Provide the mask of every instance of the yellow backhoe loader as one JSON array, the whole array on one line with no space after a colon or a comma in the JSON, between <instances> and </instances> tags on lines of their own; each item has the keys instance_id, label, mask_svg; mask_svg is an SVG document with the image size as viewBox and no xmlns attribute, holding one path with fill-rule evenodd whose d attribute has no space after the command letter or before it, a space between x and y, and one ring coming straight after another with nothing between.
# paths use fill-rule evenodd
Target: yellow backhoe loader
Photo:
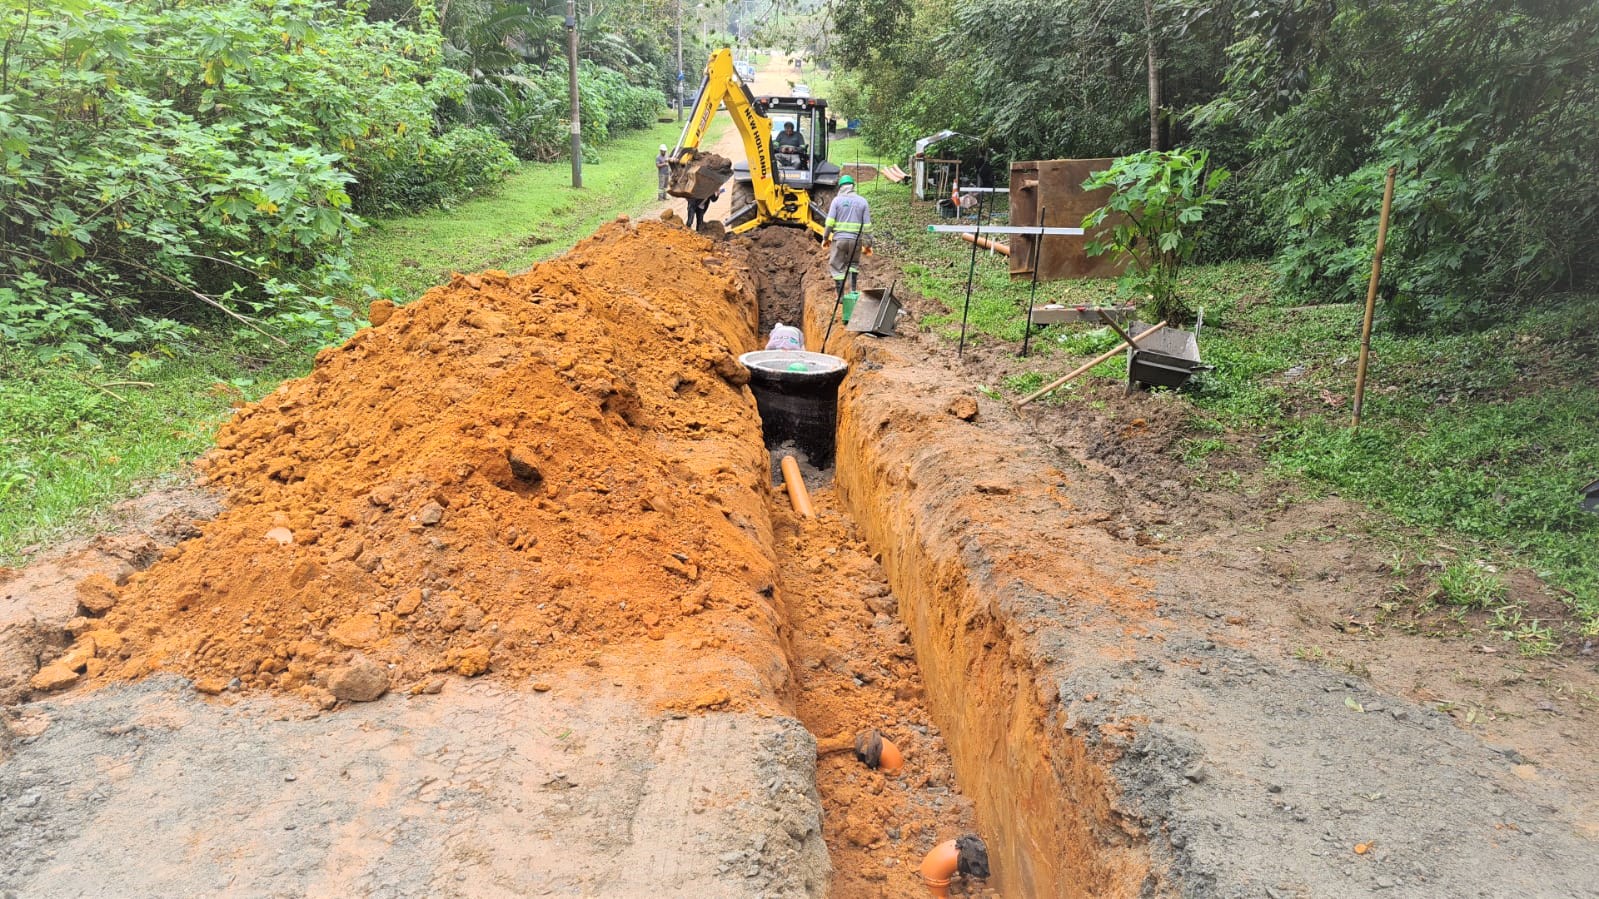
<instances>
[{"instance_id":1,"label":"yellow backhoe loader","mask_svg":"<svg viewBox=\"0 0 1599 899\"><path fill-rule=\"evenodd\" d=\"M724 48L712 53L698 97L672 156L672 169L667 191L674 196L699 199L712 197L729 178L734 180L731 213L724 223L728 233L742 233L765 225L803 226L819 237L823 232L827 210L838 184L841 168L827 160L827 101L815 98L755 96L736 71L731 50ZM713 154L701 154L700 143L717 108L726 107L745 147L746 161L729 164Z\"/></svg>"}]
</instances>

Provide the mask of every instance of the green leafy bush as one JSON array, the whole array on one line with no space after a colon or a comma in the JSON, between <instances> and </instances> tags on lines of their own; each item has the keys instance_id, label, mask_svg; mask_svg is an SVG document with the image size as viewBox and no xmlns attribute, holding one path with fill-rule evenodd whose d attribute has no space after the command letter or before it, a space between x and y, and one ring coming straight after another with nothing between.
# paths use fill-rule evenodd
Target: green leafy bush
<instances>
[{"instance_id":1,"label":"green leafy bush","mask_svg":"<svg viewBox=\"0 0 1599 899\"><path fill-rule=\"evenodd\" d=\"M1208 153L1181 149L1169 151L1148 151L1115 159L1108 170L1094 173L1083 184L1084 190L1112 189L1108 202L1084 218L1082 227L1090 232L1103 227L1102 236L1088 241L1085 250L1091 256L1113 253L1129 262L1121 281L1123 294L1151 297L1154 315L1160 319L1183 323L1193 313L1179 296L1177 277L1183 263L1192 257L1198 246L1198 235L1206 208L1223 204L1213 195L1230 175L1225 169L1207 169Z\"/></svg>"},{"instance_id":2,"label":"green leafy bush","mask_svg":"<svg viewBox=\"0 0 1599 899\"><path fill-rule=\"evenodd\" d=\"M491 79L479 80L468 89L466 101L454 108L454 116L461 121L482 122L511 147L517 157L532 161L554 161L570 154L569 75L565 66L537 67L523 63ZM584 149L606 143L616 132L652 127L666 99L658 90L631 85L621 73L584 61L579 68L579 85Z\"/></svg>"},{"instance_id":3,"label":"green leafy bush","mask_svg":"<svg viewBox=\"0 0 1599 899\"><path fill-rule=\"evenodd\" d=\"M1251 181L1258 183L1268 221L1281 226L1283 284L1297 301L1359 299L1369 276L1384 174L1389 165L1400 166L1381 290L1398 324L1482 325L1514 303L1592 282L1599 273L1599 229L1593 227L1593 210L1599 207L1599 167L1589 138L1599 127L1599 6L1582 0L1556 0L1530 5L1518 0L1421 0L1409 3L1322 3L1315 0L1252 0L1239 9L1224 93L1195 113L1212 124L1225 122L1253 136Z\"/></svg>"},{"instance_id":4,"label":"green leafy bush","mask_svg":"<svg viewBox=\"0 0 1599 899\"><path fill-rule=\"evenodd\" d=\"M467 193L490 187L516 168L516 158L508 144L487 127L457 127L416 146L414 151L396 155L397 164L388 169L378 168L369 186L357 192L361 208L377 213L392 213L445 204Z\"/></svg>"},{"instance_id":5,"label":"green leafy bush","mask_svg":"<svg viewBox=\"0 0 1599 899\"><path fill-rule=\"evenodd\" d=\"M0 0L0 234L0 282L14 285L0 312L0 326L18 338L82 357L96 344L134 342L165 319L202 320L220 310L316 319L345 288L349 238L361 225L354 208L409 208L445 201L491 181L508 165L505 151L483 132L434 133L438 100L464 88L465 78L443 67L439 36L365 19L360 4L341 5L325 0L226 0L212 3L92 0Z\"/></svg>"}]
</instances>

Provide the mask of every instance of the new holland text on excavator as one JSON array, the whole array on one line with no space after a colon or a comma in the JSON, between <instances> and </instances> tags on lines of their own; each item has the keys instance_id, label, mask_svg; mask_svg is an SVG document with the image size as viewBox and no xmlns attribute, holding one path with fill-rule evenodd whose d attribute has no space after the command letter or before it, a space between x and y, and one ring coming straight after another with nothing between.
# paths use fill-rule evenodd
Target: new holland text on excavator
<instances>
[{"instance_id":1,"label":"new holland text on excavator","mask_svg":"<svg viewBox=\"0 0 1599 899\"><path fill-rule=\"evenodd\" d=\"M734 180L731 215L723 222L729 233L741 233L770 224L804 228L821 237L828 206L837 188L841 168L827 159L827 100L808 97L755 96L735 70L732 52L725 47L712 53L694 108L673 151L668 194L698 200L711 197L730 179ZM700 151L700 144L717 108L726 107L745 147L746 161L734 163Z\"/></svg>"}]
</instances>

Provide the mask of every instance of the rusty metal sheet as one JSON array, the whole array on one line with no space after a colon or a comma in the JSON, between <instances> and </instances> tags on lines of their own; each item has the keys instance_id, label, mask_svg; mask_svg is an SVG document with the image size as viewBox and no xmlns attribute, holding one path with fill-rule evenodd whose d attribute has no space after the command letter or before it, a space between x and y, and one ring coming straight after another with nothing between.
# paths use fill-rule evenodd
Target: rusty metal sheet
<instances>
[{"instance_id":1,"label":"rusty metal sheet","mask_svg":"<svg viewBox=\"0 0 1599 899\"><path fill-rule=\"evenodd\" d=\"M1037 225L1040 208L1047 209L1045 227L1080 227L1083 217L1106 202L1110 189L1087 192L1080 187L1091 173L1109 168L1112 158L1093 159L1026 161L1011 165L1010 225ZM1115 277L1121 274L1124 268L1110 256L1089 257L1083 249L1090 236L1047 236L1043 238L1039 280ZM1012 278L1030 278L1033 273L1035 237L1018 235L1011 240L1010 271Z\"/></svg>"}]
</instances>

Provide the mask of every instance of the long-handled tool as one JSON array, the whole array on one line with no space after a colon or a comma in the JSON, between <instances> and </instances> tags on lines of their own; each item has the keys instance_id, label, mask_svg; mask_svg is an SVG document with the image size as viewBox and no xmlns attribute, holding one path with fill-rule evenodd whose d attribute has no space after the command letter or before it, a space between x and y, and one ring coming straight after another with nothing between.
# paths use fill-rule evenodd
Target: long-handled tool
<instances>
[{"instance_id":1,"label":"long-handled tool","mask_svg":"<svg viewBox=\"0 0 1599 899\"><path fill-rule=\"evenodd\" d=\"M857 257L861 242L864 238L864 234L851 240L852 245L848 261L844 269L844 277L840 279L836 293L835 303L824 334L824 340L820 350L825 353L833 324L838 315L847 282Z\"/></svg>"},{"instance_id":2,"label":"long-handled tool","mask_svg":"<svg viewBox=\"0 0 1599 899\"><path fill-rule=\"evenodd\" d=\"M1133 346L1165 328L1168 322L1164 320L1133 337L1121 342L1115 347L1044 387L1032 394L1017 401L1016 406L1020 407L1028 404L1097 366L1123 350L1126 346Z\"/></svg>"}]
</instances>

